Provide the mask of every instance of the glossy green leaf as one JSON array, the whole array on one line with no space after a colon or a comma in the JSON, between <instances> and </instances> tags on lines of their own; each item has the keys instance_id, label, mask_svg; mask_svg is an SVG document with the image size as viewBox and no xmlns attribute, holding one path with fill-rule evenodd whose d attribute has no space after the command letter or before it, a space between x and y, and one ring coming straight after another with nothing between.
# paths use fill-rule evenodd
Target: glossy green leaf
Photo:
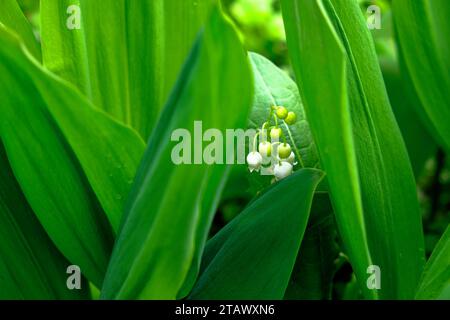
<instances>
[{"instance_id":1,"label":"glossy green leaf","mask_svg":"<svg viewBox=\"0 0 450 320\"><path fill-rule=\"evenodd\" d=\"M17 0L17 1L24 12L25 11L37 11L39 8L39 1L31 0Z\"/></svg>"},{"instance_id":2,"label":"glossy green leaf","mask_svg":"<svg viewBox=\"0 0 450 320\"><path fill-rule=\"evenodd\" d=\"M438 146L430 132L423 122L417 111L421 108L420 104L421 102L412 86L407 84L406 77L403 77L401 70L400 61L396 47L393 17L391 8L389 6L381 7L382 13L382 29L378 30L371 30L377 52L380 65L391 105L405 142L414 172L417 179L423 176L426 161L436 154Z\"/></svg>"},{"instance_id":3,"label":"glossy green leaf","mask_svg":"<svg viewBox=\"0 0 450 320\"><path fill-rule=\"evenodd\" d=\"M0 233L2 237L0 244L0 299L85 299L89 298L87 282L82 284L82 290L76 290L72 291L67 288L66 281L68 276L66 273L67 267L71 265L61 254L50 240L32 211L21 190L13 174L3 146L0 140Z\"/></svg>"},{"instance_id":4,"label":"glossy green leaf","mask_svg":"<svg viewBox=\"0 0 450 320\"><path fill-rule=\"evenodd\" d=\"M74 85L83 93L94 102L99 102L94 99L94 94L91 87L91 81L89 73L84 30L73 29L76 23L81 23L81 9L78 16L76 11L80 4L80 0L47 0L41 2L40 14L41 24L41 35L43 63L46 68L56 75L70 82ZM121 108L117 100L108 110L112 113L111 108ZM97 92L96 96L103 93Z\"/></svg>"},{"instance_id":5,"label":"glossy green leaf","mask_svg":"<svg viewBox=\"0 0 450 320\"><path fill-rule=\"evenodd\" d=\"M42 2L42 27L43 59L46 67L74 84L98 107L102 108L119 120L134 127L146 141L149 136L187 55L203 22L213 0L143 0L137 1L115 0L94 1L88 0L48 0ZM78 19L77 13L80 18L80 29L66 27Z\"/></svg>"},{"instance_id":6,"label":"glossy green leaf","mask_svg":"<svg viewBox=\"0 0 450 320\"><path fill-rule=\"evenodd\" d=\"M79 265L86 276L97 285L101 285L112 247L114 231L118 228L124 204L144 150L144 144L135 132L119 124L100 111L95 110L89 103L72 89L28 59L21 49L18 40L4 30L0 28L0 65L1 73L0 86L2 93L0 100L0 130L11 165L28 201L44 227L57 246L71 262Z\"/></svg>"},{"instance_id":7,"label":"glossy green leaf","mask_svg":"<svg viewBox=\"0 0 450 320\"><path fill-rule=\"evenodd\" d=\"M412 90L403 84L401 73L397 61L393 60L385 60L381 65L386 86L395 116L400 128L407 147L410 160L413 167L416 178L422 174L425 166L426 161L436 154L438 146L415 110L419 107L420 102Z\"/></svg>"},{"instance_id":8,"label":"glossy green leaf","mask_svg":"<svg viewBox=\"0 0 450 320\"><path fill-rule=\"evenodd\" d=\"M276 184L251 203L243 212L209 241L206 247L202 263L202 272L189 298L194 299L232 300L243 299L282 299L288 286L289 281L306 227L315 189L324 175L321 171L314 169L302 169L292 176Z\"/></svg>"},{"instance_id":9,"label":"glossy green leaf","mask_svg":"<svg viewBox=\"0 0 450 320\"><path fill-rule=\"evenodd\" d=\"M29 51L36 59L40 61L42 57L40 48L33 33L31 26L21 10L19 5L16 0L3 0L0 4L0 25L3 24L7 28L16 33L23 41L25 45Z\"/></svg>"},{"instance_id":10,"label":"glossy green leaf","mask_svg":"<svg viewBox=\"0 0 450 320\"><path fill-rule=\"evenodd\" d=\"M422 279L417 291L416 299L445 299L449 300L450 296L448 288L450 285L450 227L446 227L448 228L435 248L425 268Z\"/></svg>"},{"instance_id":11,"label":"glossy green leaf","mask_svg":"<svg viewBox=\"0 0 450 320\"><path fill-rule=\"evenodd\" d=\"M135 298L156 299L174 299L189 290L195 280L201 255L226 176L228 166L219 163L209 165L202 161L202 152L197 149L210 144L202 142L202 132L194 127L194 121L201 121L203 131L213 128L224 134L225 129L243 128L251 105L252 89L251 73L247 58L236 33L230 24L224 20L218 10L214 10L206 26L190 56L152 136L142 164L130 195L122 228L116 244L101 297L124 299ZM184 150L193 155L191 164L175 165L171 150L181 142L180 138L171 139L175 129L183 129L193 139L184 141L195 150ZM225 142L218 140L218 148L222 148ZM227 141L227 146L231 147L232 141Z\"/></svg>"},{"instance_id":12,"label":"glossy green leaf","mask_svg":"<svg viewBox=\"0 0 450 320\"><path fill-rule=\"evenodd\" d=\"M421 221L413 175L405 147L391 109L380 71L373 43L364 18L356 1L318 0L310 1L284 0L283 7L291 56L308 118L318 147L321 161L327 175L339 230L362 290L367 298L412 298L424 264L424 248ZM366 272L370 264L381 267L382 277L381 290L368 290L366 283L368 276Z\"/></svg>"},{"instance_id":13,"label":"glossy green leaf","mask_svg":"<svg viewBox=\"0 0 450 320\"><path fill-rule=\"evenodd\" d=\"M450 48L448 37L450 30L450 7L447 0L419 0L415 1L403 0L394 0L393 4L394 18L399 46L400 56L408 77L421 102L418 109L423 119L437 139L448 152L450 149Z\"/></svg>"},{"instance_id":14,"label":"glossy green leaf","mask_svg":"<svg viewBox=\"0 0 450 320\"><path fill-rule=\"evenodd\" d=\"M337 36L333 31L331 23L321 3L311 1L301 7L298 1L290 2L282 2L288 39L294 66L298 74L297 78L309 120L319 152L322 165L326 171L339 228L355 271L363 284L367 267L371 262L365 230L360 187L350 120L350 113L345 82L346 72L344 49ZM304 39L309 36L308 30L305 26L314 22L319 27L315 29L315 41L310 41L306 44ZM305 17L303 23L300 17L295 15L297 11L304 12ZM324 43L328 46L329 50L321 51ZM302 77L302 73L309 74L308 81ZM300 52L300 47L304 42L306 47ZM307 65L302 61L310 61ZM304 93L310 92L309 97ZM312 69L306 71L307 66ZM370 297L371 293L365 293ZM320 49L321 55L317 53Z\"/></svg>"},{"instance_id":15,"label":"glossy green leaf","mask_svg":"<svg viewBox=\"0 0 450 320\"><path fill-rule=\"evenodd\" d=\"M314 197L307 229L304 236L293 272L288 287L284 296L285 300L331 300L333 279L338 266L339 247L337 243L337 232L335 224L333 211L328 193L316 193Z\"/></svg>"}]
</instances>

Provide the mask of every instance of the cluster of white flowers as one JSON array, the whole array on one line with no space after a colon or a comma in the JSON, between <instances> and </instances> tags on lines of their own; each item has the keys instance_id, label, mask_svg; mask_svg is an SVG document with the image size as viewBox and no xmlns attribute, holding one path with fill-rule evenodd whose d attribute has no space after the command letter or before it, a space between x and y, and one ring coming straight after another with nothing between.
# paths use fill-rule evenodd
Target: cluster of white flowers
<instances>
[{"instance_id":1,"label":"cluster of white flowers","mask_svg":"<svg viewBox=\"0 0 450 320\"><path fill-rule=\"evenodd\" d=\"M272 107L270 112L269 121L263 124L262 128L258 132L255 138L253 146L253 151L248 154L247 161L250 172L260 171L262 167L268 166L269 172L273 175L277 181L281 180L292 174L296 165L296 156L291 147L287 142L282 129L279 126L279 120L283 122L286 126L286 129L289 130L289 125L293 125L296 121L296 115L294 112L290 112L284 107L279 106L277 107ZM275 124L271 125L270 120L275 119ZM257 149L257 142L258 136L260 141ZM268 136L270 136L270 143L268 140ZM279 142L281 138L284 142Z\"/></svg>"}]
</instances>

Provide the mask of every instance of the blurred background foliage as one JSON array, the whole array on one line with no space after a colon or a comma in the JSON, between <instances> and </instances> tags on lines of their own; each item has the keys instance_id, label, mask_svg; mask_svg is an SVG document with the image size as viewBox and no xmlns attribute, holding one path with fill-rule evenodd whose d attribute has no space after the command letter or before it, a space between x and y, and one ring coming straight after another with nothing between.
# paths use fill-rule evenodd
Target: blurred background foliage
<instances>
[{"instance_id":1,"label":"blurred background foliage","mask_svg":"<svg viewBox=\"0 0 450 320\"><path fill-rule=\"evenodd\" d=\"M391 9L391 0L359 0L362 12L368 17L372 14L366 11L370 5L379 5L382 13L382 30L373 30L372 34L392 106L407 146L417 181L417 190L422 210L427 254L429 255L450 222L450 158L437 145L414 111L413 104L419 103L413 92L410 92L403 82L398 59L395 34ZM279 0L222 0L224 10L232 19L239 29L246 47L250 51L256 52L269 59L292 76L292 72L289 61L284 28ZM246 167L233 168L232 176L223 196L212 230L212 235L234 218L244 208L254 195L248 183L244 180ZM357 297L355 282L349 263L340 263L340 270L336 273L334 281L334 296L339 299ZM39 0L19 0L20 4L34 28L36 36L39 40Z\"/></svg>"}]
</instances>

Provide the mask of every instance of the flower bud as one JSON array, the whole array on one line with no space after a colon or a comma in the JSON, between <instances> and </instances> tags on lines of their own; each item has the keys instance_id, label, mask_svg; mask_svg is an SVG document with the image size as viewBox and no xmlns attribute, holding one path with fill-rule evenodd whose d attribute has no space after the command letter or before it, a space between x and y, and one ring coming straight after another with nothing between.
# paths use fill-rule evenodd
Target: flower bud
<instances>
[{"instance_id":1,"label":"flower bud","mask_svg":"<svg viewBox=\"0 0 450 320\"><path fill-rule=\"evenodd\" d=\"M260 153L259 153L255 151L253 152L251 152L247 157L247 161L250 172L256 171L260 171L259 170L262 164L263 159Z\"/></svg>"},{"instance_id":2,"label":"flower bud","mask_svg":"<svg viewBox=\"0 0 450 320\"><path fill-rule=\"evenodd\" d=\"M281 144L278 148L278 155L280 159L288 159L292 152L292 150L289 144L285 143L283 144Z\"/></svg>"},{"instance_id":3,"label":"flower bud","mask_svg":"<svg viewBox=\"0 0 450 320\"><path fill-rule=\"evenodd\" d=\"M262 156L263 157L270 157L272 153L272 144L266 141L265 142L261 142L259 145L259 152Z\"/></svg>"},{"instance_id":4,"label":"flower bud","mask_svg":"<svg viewBox=\"0 0 450 320\"><path fill-rule=\"evenodd\" d=\"M287 162L293 165L296 165L295 161L296 159L294 152L291 152L290 156L288 158L284 159L281 159L278 155L278 161Z\"/></svg>"},{"instance_id":5,"label":"flower bud","mask_svg":"<svg viewBox=\"0 0 450 320\"><path fill-rule=\"evenodd\" d=\"M284 107L278 107L276 110L276 114L279 119L284 119L286 118L288 114L288 110Z\"/></svg>"},{"instance_id":6,"label":"flower bud","mask_svg":"<svg viewBox=\"0 0 450 320\"><path fill-rule=\"evenodd\" d=\"M288 162L282 162L280 163L275 165L274 170L274 175L277 181L281 180L291 175L293 171L293 165Z\"/></svg>"},{"instance_id":7,"label":"flower bud","mask_svg":"<svg viewBox=\"0 0 450 320\"><path fill-rule=\"evenodd\" d=\"M297 120L297 117L295 113L293 112L289 112L285 120L286 124L291 125L295 124Z\"/></svg>"},{"instance_id":8,"label":"flower bud","mask_svg":"<svg viewBox=\"0 0 450 320\"><path fill-rule=\"evenodd\" d=\"M270 135L272 142L275 141L279 141L280 138L282 134L282 129L280 128L273 128L270 133Z\"/></svg>"}]
</instances>

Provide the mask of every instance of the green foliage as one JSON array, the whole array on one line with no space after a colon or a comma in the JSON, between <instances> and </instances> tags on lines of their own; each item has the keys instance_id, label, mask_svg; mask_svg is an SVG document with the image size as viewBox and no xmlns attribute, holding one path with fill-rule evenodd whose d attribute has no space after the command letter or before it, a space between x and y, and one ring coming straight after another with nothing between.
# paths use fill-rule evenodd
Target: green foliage
<instances>
[{"instance_id":1,"label":"green foliage","mask_svg":"<svg viewBox=\"0 0 450 320\"><path fill-rule=\"evenodd\" d=\"M125 211L125 219L111 261L106 282L103 291L103 298L158 298L175 299L186 280L189 291L195 279L201 253L227 171L226 165L209 166L205 164L190 166L176 166L171 160L171 151L174 144L169 143L172 132L178 128L186 128L192 133L194 120L201 118L205 127L223 130L230 127L242 127L245 123L251 100L251 75L247 59L231 26L221 18L219 12L214 12L186 65L150 141ZM195 196L185 190L196 190ZM231 67L224 67L226 59ZM215 74L221 74L220 78L215 78ZM227 114L222 113L226 108Z\"/></svg>"},{"instance_id":2,"label":"green foliage","mask_svg":"<svg viewBox=\"0 0 450 320\"><path fill-rule=\"evenodd\" d=\"M392 113L368 29L356 3L325 0L308 2L294 1L283 1L291 55L310 124L318 145L320 157L328 177L339 229L362 289L370 297L374 292L367 292L366 280L366 269L373 264L380 266L387 281L379 293L382 298L413 298L424 262L424 247L420 214L411 167L400 133ZM315 22L317 27L313 30L306 27ZM319 39L315 42L309 41L313 36ZM412 266L405 271L404 265ZM326 48L320 43L328 43ZM336 102L340 104L337 109Z\"/></svg>"},{"instance_id":3,"label":"green foliage","mask_svg":"<svg viewBox=\"0 0 450 320\"><path fill-rule=\"evenodd\" d=\"M124 123L136 129L144 139L148 139L170 90L174 84L182 64L192 45L212 2L208 0L201 1L191 0L183 1L173 0L140 1L110 0L100 1L78 0L51 0L42 2L41 14L42 18L42 46L44 65L56 74L74 84L97 106ZM65 12L69 5L79 3L82 14L82 22L79 30L71 30L66 27L67 16ZM183 28L173 28L182 24ZM114 23L105 23L105 21L114 21ZM170 11L170 15L163 14Z\"/></svg>"},{"instance_id":4,"label":"green foliage","mask_svg":"<svg viewBox=\"0 0 450 320\"><path fill-rule=\"evenodd\" d=\"M436 246L427 264L423 274L421 282L417 290L416 299L450 299L449 291L450 283L450 228L449 226L439 242Z\"/></svg>"},{"instance_id":5,"label":"green foliage","mask_svg":"<svg viewBox=\"0 0 450 320\"><path fill-rule=\"evenodd\" d=\"M65 271L69 263L55 247L39 223L24 196L14 176L2 144L0 144L0 165L2 169L0 173L0 230L2 237L0 244L0 282L1 286L0 299L73 299L88 298L88 292L84 282L82 291L68 291L65 285Z\"/></svg>"},{"instance_id":6,"label":"green foliage","mask_svg":"<svg viewBox=\"0 0 450 320\"><path fill-rule=\"evenodd\" d=\"M2 3L2 10L0 10L0 26L6 27L11 29L20 36L24 43L27 47L30 52L36 59L41 60L41 52L39 47L35 39L29 23L22 12L16 0L4 0Z\"/></svg>"},{"instance_id":7,"label":"green foliage","mask_svg":"<svg viewBox=\"0 0 450 320\"><path fill-rule=\"evenodd\" d=\"M284 295L306 227L315 188L323 177L323 173L314 169L303 169L287 179L278 183L251 202L245 210L209 241L205 249L200 276L190 296L191 299L282 299Z\"/></svg>"},{"instance_id":8,"label":"green foliage","mask_svg":"<svg viewBox=\"0 0 450 320\"><path fill-rule=\"evenodd\" d=\"M435 0L431 1L421 0L412 2L407 0L394 0L393 5L395 26L397 30L398 42L401 60L407 82L412 86L421 102L417 109L423 119L442 146L448 151L450 150L450 109L448 104L450 100L450 58L450 46L448 40L448 35L450 31L450 23L448 17L450 13L450 7L448 1L442 0Z\"/></svg>"},{"instance_id":9,"label":"green foliage","mask_svg":"<svg viewBox=\"0 0 450 320\"><path fill-rule=\"evenodd\" d=\"M285 293L284 299L291 300L327 300L332 298L332 286L334 277L339 265L339 257L340 249L337 240L338 236L334 219L332 206L329 197L328 193L315 193L308 224L291 278L289 285Z\"/></svg>"},{"instance_id":10,"label":"green foliage","mask_svg":"<svg viewBox=\"0 0 450 320\"><path fill-rule=\"evenodd\" d=\"M221 0L151 0L48 0L44 1L2 0L0 10L0 299L446 299L450 299L450 220L449 111L449 6L446 0ZM234 142L215 136L209 140L194 130L199 120L203 128L225 133L226 129L256 129L260 136L245 142L248 165L206 164L191 156L195 164L176 164L173 159L176 129L192 134L187 142L202 153L213 145L236 152ZM81 267L81 290L69 290L67 268L72 265ZM369 31L365 19L376 19L368 9L370 5L380 6L382 29ZM372 265L381 267L381 288L370 288ZM281 143L270 144L261 134L267 127ZM271 176L262 176L258 170L265 166L273 171ZM271 149L270 158L263 159L264 149ZM261 161L276 160L269 165Z\"/></svg>"},{"instance_id":11,"label":"green foliage","mask_svg":"<svg viewBox=\"0 0 450 320\"><path fill-rule=\"evenodd\" d=\"M0 30L1 47L0 52L2 63L0 67L2 78L0 85L3 93L1 97L1 113L0 130L2 139L16 177L31 206L51 238L62 252L72 261L77 262L85 271L86 276L98 285L101 284L113 242L113 234L106 216L92 190L76 156L71 148L65 133L80 134L78 130L72 130L73 119L68 112L59 113L63 107L80 109L81 113L76 113L81 119L87 115L82 112L84 106L89 114L89 106L78 104L76 93L67 88L59 81L31 62L21 50L17 39L4 30ZM76 140L81 148L84 144L84 140ZM86 157L92 157L92 153L86 153ZM97 115L90 114L99 120ZM88 135L84 139L92 139Z\"/></svg>"}]
</instances>

